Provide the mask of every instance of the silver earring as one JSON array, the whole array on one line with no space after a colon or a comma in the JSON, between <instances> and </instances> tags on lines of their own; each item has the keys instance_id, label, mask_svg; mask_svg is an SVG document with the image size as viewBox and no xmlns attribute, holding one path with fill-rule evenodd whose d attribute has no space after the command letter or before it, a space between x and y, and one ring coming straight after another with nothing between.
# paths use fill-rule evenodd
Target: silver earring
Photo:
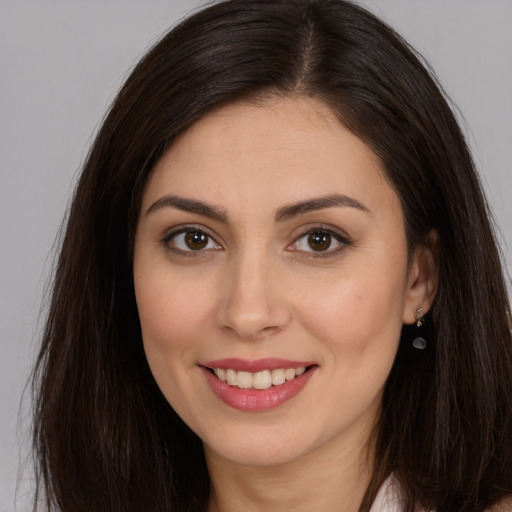
<instances>
[{"instance_id":1,"label":"silver earring","mask_svg":"<svg viewBox=\"0 0 512 512\"><path fill-rule=\"evenodd\" d=\"M427 342L422 336L418 336L413 339L412 344L413 348L420 350L424 350L427 346ZM424 315L421 307L418 307L415 313L416 325L419 330L424 324Z\"/></svg>"}]
</instances>

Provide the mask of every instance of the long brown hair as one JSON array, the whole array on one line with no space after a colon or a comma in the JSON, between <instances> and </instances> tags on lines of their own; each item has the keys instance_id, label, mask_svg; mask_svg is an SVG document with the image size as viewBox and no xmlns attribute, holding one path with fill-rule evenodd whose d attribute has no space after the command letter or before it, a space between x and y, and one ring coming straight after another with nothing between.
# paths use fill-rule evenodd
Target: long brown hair
<instances>
[{"instance_id":1,"label":"long brown hair","mask_svg":"<svg viewBox=\"0 0 512 512\"><path fill-rule=\"evenodd\" d=\"M418 245L432 228L438 231L439 290L426 326L427 350L418 351L411 348L408 329L404 328L396 360L386 385L381 416L376 433L375 471L359 511L368 511L381 483L392 472L403 490L404 511L412 512L419 506L445 511L482 511L512 492L512 347L509 306L505 282L488 209L466 143L440 87L421 59L392 29L361 8L344 0L228 0L213 5L186 19L158 42L134 69L109 110L84 165L70 209L54 279L42 344L34 376L34 441L38 490L35 507L64 512L92 511L205 512L208 503L209 481L200 440L176 415L155 384L144 355L132 280L132 243L144 185L156 162L177 136L212 109L232 101L278 95L314 96L326 102L348 128L365 141L379 157L388 179L401 199L410 250Z\"/></svg>"}]
</instances>

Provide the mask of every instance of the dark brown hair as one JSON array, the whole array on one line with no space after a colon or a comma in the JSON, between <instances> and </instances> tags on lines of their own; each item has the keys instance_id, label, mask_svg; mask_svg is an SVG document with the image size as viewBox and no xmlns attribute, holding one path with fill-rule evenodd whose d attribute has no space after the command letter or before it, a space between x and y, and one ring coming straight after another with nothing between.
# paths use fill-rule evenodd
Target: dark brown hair
<instances>
[{"instance_id":1,"label":"dark brown hair","mask_svg":"<svg viewBox=\"0 0 512 512\"><path fill-rule=\"evenodd\" d=\"M438 84L421 60L394 31L360 7L344 0L229 0L212 5L188 18L162 38L134 69L109 110L84 165L70 209L48 307L47 321L33 382L35 418L34 439L39 493L35 500L46 509L65 512L102 511L206 511L210 485L200 441L176 415L155 384L144 355L132 280L132 244L143 188L156 162L177 136L207 112L229 102L272 95L316 97L327 103L349 129L365 141L380 158L387 178L401 198L410 250L420 244L431 229L438 230L439 290L427 323L428 349L414 351L405 327L396 360L386 386L377 432L375 470L360 511L368 511L381 483L392 471L403 488L404 511L413 512L418 505L443 511L482 511L512 492L512 346L506 288L490 217L466 143Z\"/></svg>"}]
</instances>

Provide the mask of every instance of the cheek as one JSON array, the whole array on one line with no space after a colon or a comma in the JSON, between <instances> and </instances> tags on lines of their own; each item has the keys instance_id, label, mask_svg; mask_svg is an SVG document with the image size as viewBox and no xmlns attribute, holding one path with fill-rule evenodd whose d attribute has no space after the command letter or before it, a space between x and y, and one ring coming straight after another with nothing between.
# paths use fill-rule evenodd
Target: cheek
<instances>
[{"instance_id":1,"label":"cheek","mask_svg":"<svg viewBox=\"0 0 512 512\"><path fill-rule=\"evenodd\" d=\"M376 268L370 269L362 265L349 273L341 272L336 279L327 280L320 286L308 286L308 293L296 293L302 300L295 305L306 329L318 338L328 344L336 354L340 350L344 351L343 356L352 353L355 358L369 350L382 356L387 352L394 356L402 325L402 314L404 302L404 286L402 273L384 272Z\"/></svg>"},{"instance_id":2,"label":"cheek","mask_svg":"<svg viewBox=\"0 0 512 512\"><path fill-rule=\"evenodd\" d=\"M208 326L207 300L205 294L201 294L191 283L185 284L176 276L169 276L167 272L150 265L140 269L135 268L134 276L136 296L145 354L153 376L164 396L174 409L187 423L191 422L189 397L191 393L201 393L190 381L191 372L197 372L198 349L197 339L208 339L206 331Z\"/></svg>"},{"instance_id":3,"label":"cheek","mask_svg":"<svg viewBox=\"0 0 512 512\"><path fill-rule=\"evenodd\" d=\"M350 277L344 276L324 287L324 293L309 295L308 300L298 304L302 325L316 343L323 360L322 372L335 391L325 408L340 421L344 422L363 415L365 411L371 409L379 403L382 390L391 370L398 347L402 325L401 320L401 312L403 304L403 295L402 280L389 277L377 280L378 273L365 274L360 272ZM333 402L340 407L333 406Z\"/></svg>"},{"instance_id":4,"label":"cheek","mask_svg":"<svg viewBox=\"0 0 512 512\"><path fill-rule=\"evenodd\" d=\"M149 267L150 271L135 272L135 290L144 345L150 366L158 359L182 353L192 356L194 347L193 340L197 338L198 332L206 329L208 325L208 301L205 293L200 293L196 286L188 282L184 284L175 276L170 276L164 271ZM167 365L177 358L167 358Z\"/></svg>"}]
</instances>

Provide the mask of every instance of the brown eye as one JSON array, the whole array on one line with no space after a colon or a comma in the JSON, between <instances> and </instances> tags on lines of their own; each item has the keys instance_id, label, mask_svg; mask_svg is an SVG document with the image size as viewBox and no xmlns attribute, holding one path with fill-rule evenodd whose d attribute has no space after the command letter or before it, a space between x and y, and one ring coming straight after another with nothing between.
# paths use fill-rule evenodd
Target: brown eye
<instances>
[{"instance_id":1,"label":"brown eye","mask_svg":"<svg viewBox=\"0 0 512 512\"><path fill-rule=\"evenodd\" d=\"M187 231L184 237L184 241L186 245L189 249L194 251L204 249L208 245L209 237L205 233L198 231Z\"/></svg>"},{"instance_id":2,"label":"brown eye","mask_svg":"<svg viewBox=\"0 0 512 512\"><path fill-rule=\"evenodd\" d=\"M313 251L317 252L321 252L326 250L330 248L332 242L332 238L330 233L326 232L314 232L309 234L307 241L309 246Z\"/></svg>"},{"instance_id":3,"label":"brown eye","mask_svg":"<svg viewBox=\"0 0 512 512\"><path fill-rule=\"evenodd\" d=\"M170 234L164 239L162 241L167 248L178 254L186 254L190 255L195 252L196 253L213 250L220 250L221 248L209 234L199 229L183 229Z\"/></svg>"},{"instance_id":4,"label":"brown eye","mask_svg":"<svg viewBox=\"0 0 512 512\"><path fill-rule=\"evenodd\" d=\"M310 230L304 233L293 242L287 249L294 252L301 253L307 256L316 257L331 257L341 253L343 249L352 245L352 243L347 236L330 228L317 227Z\"/></svg>"}]
</instances>

